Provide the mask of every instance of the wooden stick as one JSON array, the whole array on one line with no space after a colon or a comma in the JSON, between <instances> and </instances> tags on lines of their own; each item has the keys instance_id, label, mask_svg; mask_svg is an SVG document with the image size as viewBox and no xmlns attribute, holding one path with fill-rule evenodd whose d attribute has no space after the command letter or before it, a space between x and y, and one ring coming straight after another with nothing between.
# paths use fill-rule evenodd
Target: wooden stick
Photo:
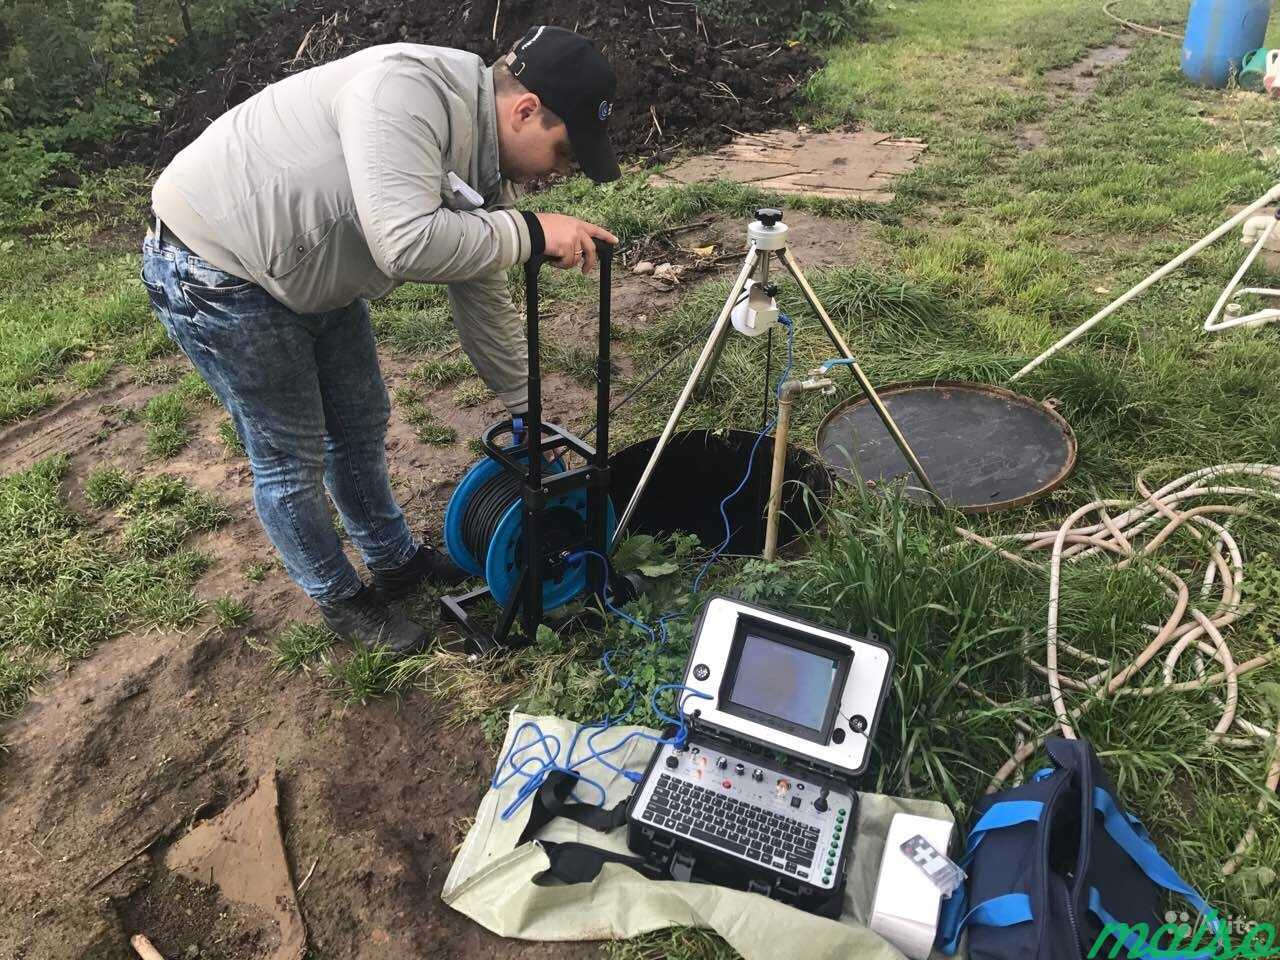
<instances>
[{"instance_id":1,"label":"wooden stick","mask_svg":"<svg viewBox=\"0 0 1280 960\"><path fill-rule=\"evenodd\" d=\"M300 898L302 894L315 871L318 865L318 857L314 862L304 878L297 888L297 894Z\"/></svg>"},{"instance_id":2,"label":"wooden stick","mask_svg":"<svg viewBox=\"0 0 1280 960\"><path fill-rule=\"evenodd\" d=\"M143 960L166 960L148 939L148 938L141 934L137 934L132 937L130 942L132 947Z\"/></svg>"},{"instance_id":3,"label":"wooden stick","mask_svg":"<svg viewBox=\"0 0 1280 960\"><path fill-rule=\"evenodd\" d=\"M159 828L148 834L144 842L125 858L120 861L92 883L88 889L92 890L123 869L148 850L164 837L169 828Z\"/></svg>"}]
</instances>

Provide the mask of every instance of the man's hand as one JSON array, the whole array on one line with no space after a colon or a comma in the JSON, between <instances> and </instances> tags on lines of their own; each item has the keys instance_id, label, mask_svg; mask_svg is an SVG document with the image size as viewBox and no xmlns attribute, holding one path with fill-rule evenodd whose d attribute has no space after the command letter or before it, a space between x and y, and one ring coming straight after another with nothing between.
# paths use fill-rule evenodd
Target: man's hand
<instances>
[{"instance_id":1,"label":"man's hand","mask_svg":"<svg viewBox=\"0 0 1280 960\"><path fill-rule=\"evenodd\" d=\"M545 240L545 256L561 269L571 269L580 264L583 274L589 274L595 267L597 259L594 240L598 239L616 245L619 238L600 226L565 215L552 213L536 213L542 227Z\"/></svg>"}]
</instances>

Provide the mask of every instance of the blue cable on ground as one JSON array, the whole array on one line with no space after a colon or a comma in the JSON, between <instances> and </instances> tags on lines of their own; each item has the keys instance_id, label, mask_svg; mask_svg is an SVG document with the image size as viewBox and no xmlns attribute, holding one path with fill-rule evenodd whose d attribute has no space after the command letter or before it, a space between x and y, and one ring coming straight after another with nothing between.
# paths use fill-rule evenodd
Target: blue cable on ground
<instances>
[{"instance_id":1,"label":"blue cable on ground","mask_svg":"<svg viewBox=\"0 0 1280 960\"><path fill-rule=\"evenodd\" d=\"M506 821L539 789L548 774L556 770L578 777L577 782L594 788L600 794L599 805L607 802L607 791L600 783L582 775L578 769L593 760L633 783L641 782L642 774L618 766L607 758L633 740L640 739L663 745L682 746L689 735L684 706L690 698L712 699L710 695L677 683L660 684L650 693L649 702L654 715L677 730L672 737L655 736L643 730L634 731L612 745L602 749L595 746L595 738L626 720L634 710L637 698L634 677L618 675L610 661L614 649L602 652L601 663L607 675L631 694L627 708L619 714L579 726L571 740L563 764L559 760L562 744L558 737L543 732L535 721L525 721L515 732L509 749L498 765L490 784L491 789L499 789L519 775L525 778L512 801L501 811L500 818ZM739 485L720 502L719 509L725 531L724 539L703 564L693 582L692 591L699 593L702 579L731 541L733 533L726 506L748 485L758 446L776 424L776 415L759 431L750 451L746 470ZM668 643L667 622L681 615L677 612L664 613L658 620L658 631L621 610L610 601L608 558L595 551L581 549L565 558L570 562L582 562L588 557L597 559L604 567L606 589L603 600L609 612L647 635L651 643ZM787 359L774 391L775 397L780 397L781 389L790 374L794 358L794 324L788 316L780 313L779 321L787 330ZM668 715L658 704L659 695L670 690L675 692L675 716ZM586 741L587 754L578 760L573 759L582 735L589 730ZM537 747L542 747L543 757L518 758ZM522 744L520 739L526 730L533 731L534 739ZM828 361L823 367L853 363L844 359ZM682 701L680 691L689 694Z\"/></svg>"}]
</instances>

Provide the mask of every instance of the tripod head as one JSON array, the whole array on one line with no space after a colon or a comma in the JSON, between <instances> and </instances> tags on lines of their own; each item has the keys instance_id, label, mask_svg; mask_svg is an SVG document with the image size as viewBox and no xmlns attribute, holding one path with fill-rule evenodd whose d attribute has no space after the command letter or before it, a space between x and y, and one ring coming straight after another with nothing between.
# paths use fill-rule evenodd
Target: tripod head
<instances>
[{"instance_id":1,"label":"tripod head","mask_svg":"<svg viewBox=\"0 0 1280 960\"><path fill-rule=\"evenodd\" d=\"M772 227L783 220L783 215L781 210L773 208L758 208L755 213L755 219L767 227Z\"/></svg>"},{"instance_id":2,"label":"tripod head","mask_svg":"<svg viewBox=\"0 0 1280 960\"><path fill-rule=\"evenodd\" d=\"M780 251L786 248L788 227L782 220L782 211L774 208L759 208L755 214L755 219L748 226L748 241L758 251ZM767 280L767 270L761 270L761 280Z\"/></svg>"}]
</instances>

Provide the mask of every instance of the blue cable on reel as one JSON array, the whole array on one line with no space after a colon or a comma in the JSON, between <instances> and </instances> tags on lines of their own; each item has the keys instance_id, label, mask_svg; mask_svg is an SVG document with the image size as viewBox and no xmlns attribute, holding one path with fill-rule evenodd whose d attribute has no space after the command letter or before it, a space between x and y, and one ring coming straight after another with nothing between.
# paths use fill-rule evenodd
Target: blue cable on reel
<instances>
[{"instance_id":1,"label":"blue cable on reel","mask_svg":"<svg viewBox=\"0 0 1280 960\"><path fill-rule=\"evenodd\" d=\"M619 715L579 726L571 741L563 764L559 762L561 743L558 737L544 733L534 721L524 721L513 736L511 746L498 765L490 784L492 789L499 789L517 776L525 776L525 782L500 814L502 820L508 820L541 785L549 773L557 770L577 777L578 783L590 786L598 792L601 806L607 801L607 791L600 783L584 776L579 769L592 760L633 783L638 783L643 775L618 766L606 758L637 738L660 745L682 746L689 734L683 705L691 698L712 699L709 695L677 683L660 684L650 693L649 702L653 713L665 723L676 728L674 736L667 738L636 730L604 750L594 747L595 738L623 722L634 712L637 697L634 678L617 674L610 661L613 649L602 652L601 663L607 676L631 693L629 705ZM604 600L607 609L618 618L646 634L651 642L668 643L667 621L681 615L675 612L664 613L658 620L659 632L616 607L609 598L608 584L610 569L607 558L595 551L581 550L570 555L566 562L580 564L585 583L585 559L594 558L604 565L606 585ZM758 433L751 449L745 473L737 487L721 501L719 507L726 535L700 569L692 585L693 593L699 593L704 575L728 546L733 534L726 507L748 484L759 445L776 424L776 415ZM787 360L773 392L778 398L794 363L794 324L789 316L780 313L778 320L787 330ZM669 690L676 691L675 716L669 715L658 706L658 696ZM573 759L580 739L586 730L591 730L586 742L588 753L577 761ZM533 758L517 762L517 757L539 746L543 748L545 760ZM519 738L527 728L537 734L533 740L522 745ZM610 503L610 531L615 524ZM685 691L690 695L682 701L678 691ZM507 774L500 775L509 764L513 767ZM828 361L832 365L851 361ZM526 769L531 763L535 768L530 772ZM552 751L547 743L555 743Z\"/></svg>"}]
</instances>

